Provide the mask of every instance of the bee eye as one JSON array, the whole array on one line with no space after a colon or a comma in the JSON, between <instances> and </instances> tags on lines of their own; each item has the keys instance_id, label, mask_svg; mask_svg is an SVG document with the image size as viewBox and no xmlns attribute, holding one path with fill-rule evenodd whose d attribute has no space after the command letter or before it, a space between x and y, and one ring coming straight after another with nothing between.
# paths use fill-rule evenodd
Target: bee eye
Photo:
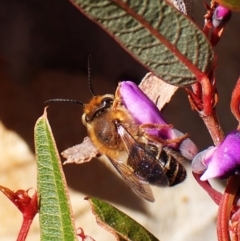
<instances>
[{"instance_id":1,"label":"bee eye","mask_svg":"<svg viewBox=\"0 0 240 241\"><path fill-rule=\"evenodd\" d=\"M84 120L87 123L91 122L96 117L100 115L105 111L110 108L111 108L111 107L113 103L113 98L108 96L103 98L102 98L100 103L96 103L98 104L94 106L94 107L89 113L85 115Z\"/></svg>"},{"instance_id":2,"label":"bee eye","mask_svg":"<svg viewBox=\"0 0 240 241\"><path fill-rule=\"evenodd\" d=\"M110 107L112 105L113 101L113 99L109 97L106 97L102 99L103 108L104 107L108 107L109 106Z\"/></svg>"}]
</instances>

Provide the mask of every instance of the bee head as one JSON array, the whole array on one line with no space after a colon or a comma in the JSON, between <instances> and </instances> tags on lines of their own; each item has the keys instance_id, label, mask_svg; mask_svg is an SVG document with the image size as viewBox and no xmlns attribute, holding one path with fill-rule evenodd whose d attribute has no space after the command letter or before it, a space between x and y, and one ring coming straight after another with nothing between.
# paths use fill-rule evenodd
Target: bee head
<instances>
[{"instance_id":1,"label":"bee head","mask_svg":"<svg viewBox=\"0 0 240 241\"><path fill-rule=\"evenodd\" d=\"M89 103L84 105L83 113L84 111L84 113L82 117L83 124L86 125L87 123L91 123L94 119L103 113L107 110L111 108L114 100L114 95L108 94L101 96L95 96L91 99Z\"/></svg>"}]
</instances>

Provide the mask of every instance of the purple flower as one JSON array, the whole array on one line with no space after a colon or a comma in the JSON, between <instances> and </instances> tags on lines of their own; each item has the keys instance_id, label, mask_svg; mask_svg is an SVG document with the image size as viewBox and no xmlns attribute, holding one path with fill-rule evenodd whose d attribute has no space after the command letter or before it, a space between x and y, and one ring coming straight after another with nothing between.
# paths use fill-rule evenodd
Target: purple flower
<instances>
[{"instance_id":1,"label":"purple flower","mask_svg":"<svg viewBox=\"0 0 240 241\"><path fill-rule=\"evenodd\" d=\"M130 81L124 81L119 84L119 93L124 105L129 112L133 117L138 124L158 124L167 126L168 125L164 119L161 113L157 107L143 92L136 84ZM174 128L169 127L165 128L159 129L150 128L146 130L150 135L157 136L164 139L172 139L177 138L183 136L183 133ZM195 156L198 151L196 145L188 138L177 145L171 147L180 151L182 155L191 160Z\"/></svg>"},{"instance_id":2,"label":"purple flower","mask_svg":"<svg viewBox=\"0 0 240 241\"><path fill-rule=\"evenodd\" d=\"M228 9L220 5L214 10L214 11L212 19L212 23L215 28L221 28L228 22L231 17L231 10Z\"/></svg>"},{"instance_id":3,"label":"purple flower","mask_svg":"<svg viewBox=\"0 0 240 241\"><path fill-rule=\"evenodd\" d=\"M219 177L220 178L227 178L231 175L238 173L240 169L240 131L237 130L230 133L219 146L215 147L211 147L204 151L197 154L194 158L192 162L192 168L195 173L203 174L200 179L203 181L207 180L207 179Z\"/></svg>"}]
</instances>

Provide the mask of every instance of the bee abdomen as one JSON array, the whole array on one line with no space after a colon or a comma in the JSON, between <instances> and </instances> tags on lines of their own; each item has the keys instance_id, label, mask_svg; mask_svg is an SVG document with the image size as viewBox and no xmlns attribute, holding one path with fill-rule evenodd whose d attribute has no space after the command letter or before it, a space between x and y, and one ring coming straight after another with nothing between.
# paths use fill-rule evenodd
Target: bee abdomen
<instances>
[{"instance_id":1,"label":"bee abdomen","mask_svg":"<svg viewBox=\"0 0 240 241\"><path fill-rule=\"evenodd\" d=\"M171 169L167 170L167 176L169 180L169 186L173 186L178 184L182 182L186 177L186 171L184 167L179 162L175 161L171 161L170 168Z\"/></svg>"},{"instance_id":2,"label":"bee abdomen","mask_svg":"<svg viewBox=\"0 0 240 241\"><path fill-rule=\"evenodd\" d=\"M166 176L168 177L169 182L169 186L173 186L178 184L180 183L186 178L187 174L185 169L183 165L179 162L172 156L170 155L166 155L166 153L162 152L163 155L163 153L168 157L162 158L160 159L165 160L167 161L164 164L166 172Z\"/></svg>"}]
</instances>

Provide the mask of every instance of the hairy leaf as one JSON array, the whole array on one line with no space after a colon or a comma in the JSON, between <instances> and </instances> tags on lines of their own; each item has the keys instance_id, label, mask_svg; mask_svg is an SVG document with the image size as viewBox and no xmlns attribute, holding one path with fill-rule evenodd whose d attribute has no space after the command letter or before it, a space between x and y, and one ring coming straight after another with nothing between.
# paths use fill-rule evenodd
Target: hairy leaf
<instances>
[{"instance_id":1,"label":"hairy leaf","mask_svg":"<svg viewBox=\"0 0 240 241\"><path fill-rule=\"evenodd\" d=\"M125 214L109 204L105 202L95 198L87 198L90 203L92 207L93 212L96 216L96 217L98 224L102 226L109 231L114 234L117 239L118 240L125 241L123 240L132 241L157 241L159 240L155 237L148 231L134 220Z\"/></svg>"},{"instance_id":2,"label":"hairy leaf","mask_svg":"<svg viewBox=\"0 0 240 241\"><path fill-rule=\"evenodd\" d=\"M35 126L35 143L37 163L37 173L38 171L37 185L40 207L39 211L41 235L41 240L52 241L70 241L77 240L76 233L72 218L72 212L70 206L65 178L63 172L60 159L58 153L52 133L47 119L46 112L39 118Z\"/></svg>"},{"instance_id":3,"label":"hairy leaf","mask_svg":"<svg viewBox=\"0 0 240 241\"><path fill-rule=\"evenodd\" d=\"M113 37L134 57L151 71L158 77L171 84L179 86L186 86L194 83L201 75L201 73L208 73L213 66L214 54L210 43L200 29L187 17L181 13L165 0L131 0L127 1L119 0L71 0L79 7L82 12L105 29Z\"/></svg>"}]
</instances>

